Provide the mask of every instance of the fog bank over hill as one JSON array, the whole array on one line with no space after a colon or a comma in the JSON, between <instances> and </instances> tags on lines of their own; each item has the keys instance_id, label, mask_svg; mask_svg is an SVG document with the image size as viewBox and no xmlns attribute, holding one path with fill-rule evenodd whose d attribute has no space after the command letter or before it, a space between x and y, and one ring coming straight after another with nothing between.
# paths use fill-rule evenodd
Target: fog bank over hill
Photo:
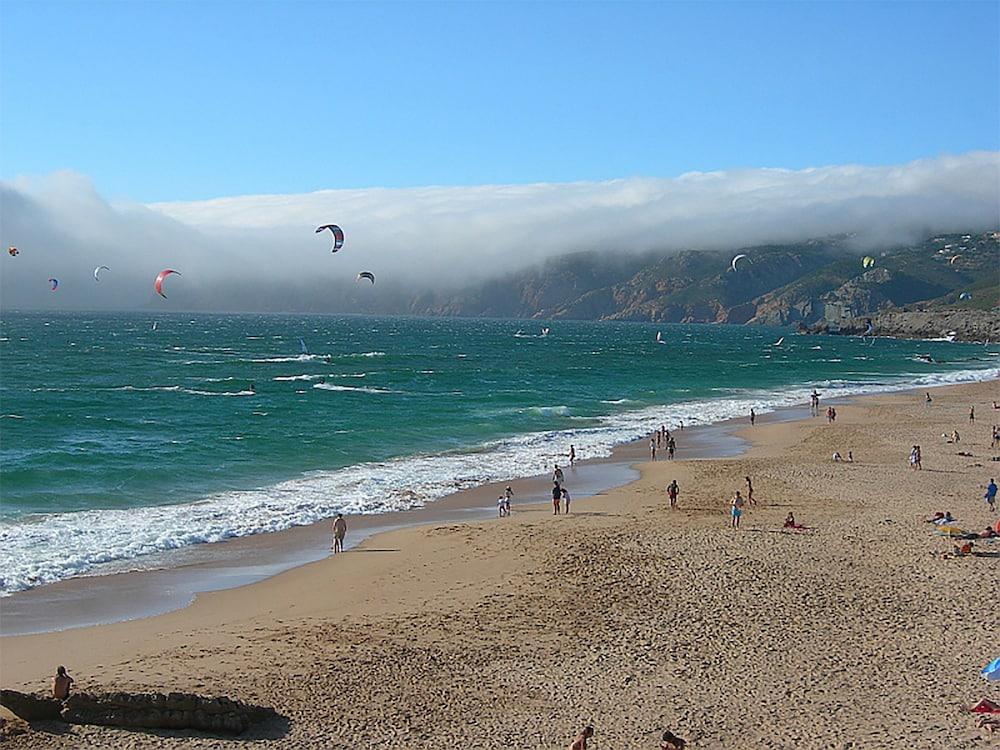
<instances>
[{"instance_id":1,"label":"fog bank over hill","mask_svg":"<svg viewBox=\"0 0 1000 750\"><path fill-rule=\"evenodd\" d=\"M920 241L934 234L993 231L1000 225L1000 152L974 152L879 167L844 165L797 170L751 169L686 174L673 179L633 178L587 183L325 190L307 194L247 196L145 205L104 199L85 176L67 172L0 183L0 242L20 248L18 258L3 257L0 289L4 308L231 310L335 312L419 312L434 306L413 301L422 294L458 289L514 273L570 253L595 252L603 263L632 265L636 256L651 253L667 256L681 250L725 250L752 246L801 243L813 238L842 236L847 238L822 250L847 255ZM348 237L343 250L333 256L328 233L314 235L317 224L340 223ZM167 266L183 273L168 280L166 302L152 295L154 274ZM377 286L355 284L355 275L364 269L377 274ZM111 267L96 284L91 273L98 264ZM49 293L47 278L60 278L60 290Z\"/></svg>"}]
</instances>

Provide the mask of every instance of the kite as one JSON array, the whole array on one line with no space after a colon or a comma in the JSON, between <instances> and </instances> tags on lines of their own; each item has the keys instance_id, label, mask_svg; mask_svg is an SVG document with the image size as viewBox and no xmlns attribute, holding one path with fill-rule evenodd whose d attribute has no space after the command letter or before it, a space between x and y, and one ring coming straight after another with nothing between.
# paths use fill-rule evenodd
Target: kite
<instances>
[{"instance_id":1,"label":"kite","mask_svg":"<svg viewBox=\"0 0 1000 750\"><path fill-rule=\"evenodd\" d=\"M19 254L19 250L15 247L11 245L8 249L8 253L11 257L15 257Z\"/></svg>"},{"instance_id":2,"label":"kite","mask_svg":"<svg viewBox=\"0 0 1000 750\"><path fill-rule=\"evenodd\" d=\"M50 291L55 292L59 285L58 279L52 278L48 278L48 282L50 285Z\"/></svg>"},{"instance_id":3,"label":"kite","mask_svg":"<svg viewBox=\"0 0 1000 750\"><path fill-rule=\"evenodd\" d=\"M327 230L331 232L334 238L334 243L331 252L335 253L343 246L345 238L342 230L339 226L331 224L319 226L315 231L317 234Z\"/></svg>"},{"instance_id":4,"label":"kite","mask_svg":"<svg viewBox=\"0 0 1000 750\"><path fill-rule=\"evenodd\" d=\"M99 274L101 270L106 270L110 271L109 267L102 265L94 269L93 273L95 281L100 281Z\"/></svg>"},{"instance_id":5,"label":"kite","mask_svg":"<svg viewBox=\"0 0 1000 750\"><path fill-rule=\"evenodd\" d=\"M157 294L166 299L166 295L162 292L162 284L167 275L173 274L182 275L178 272L171 269L165 269L156 276L154 283L154 289Z\"/></svg>"},{"instance_id":6,"label":"kite","mask_svg":"<svg viewBox=\"0 0 1000 750\"><path fill-rule=\"evenodd\" d=\"M872 256L864 256L862 260L862 264L863 268L867 269L873 267L876 261Z\"/></svg>"},{"instance_id":7,"label":"kite","mask_svg":"<svg viewBox=\"0 0 1000 750\"><path fill-rule=\"evenodd\" d=\"M357 274L357 281L361 281L362 279L366 279L370 281L373 286L375 283L375 276L370 272L364 271Z\"/></svg>"},{"instance_id":8,"label":"kite","mask_svg":"<svg viewBox=\"0 0 1000 750\"><path fill-rule=\"evenodd\" d=\"M737 271L737 264L740 259L747 259L748 264L751 262L748 258L746 254L738 254L732 259L731 264L731 268L733 271Z\"/></svg>"}]
</instances>

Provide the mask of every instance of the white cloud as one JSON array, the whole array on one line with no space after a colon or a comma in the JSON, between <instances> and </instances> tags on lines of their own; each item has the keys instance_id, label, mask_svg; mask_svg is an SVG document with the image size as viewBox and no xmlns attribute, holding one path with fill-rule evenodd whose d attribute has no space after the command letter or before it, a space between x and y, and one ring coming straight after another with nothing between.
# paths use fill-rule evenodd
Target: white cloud
<instances>
[{"instance_id":1,"label":"white cloud","mask_svg":"<svg viewBox=\"0 0 1000 750\"><path fill-rule=\"evenodd\" d=\"M2 184L0 242L19 245L23 255L2 264L4 307L164 307L151 293L152 276L163 267L179 268L185 277L173 281L171 306L240 309L349 309L349 305L329 301L330 284L352 282L358 270L371 270L379 276L378 294L399 280L410 286L442 284L514 270L549 257L580 250L627 251L728 248L854 232L865 246L910 240L931 232L996 229L1000 221L1000 152L975 152L883 167L844 165L797 170L753 169L687 174L671 179L635 178L587 183L332 190L304 194L247 196L147 205L109 204L78 174L58 173L39 179L19 179ZM328 235L314 235L315 225L338 222L348 235L344 250L331 256ZM89 273L102 262L113 269L97 288ZM45 278L65 276L59 293L48 295Z\"/></svg>"}]
</instances>

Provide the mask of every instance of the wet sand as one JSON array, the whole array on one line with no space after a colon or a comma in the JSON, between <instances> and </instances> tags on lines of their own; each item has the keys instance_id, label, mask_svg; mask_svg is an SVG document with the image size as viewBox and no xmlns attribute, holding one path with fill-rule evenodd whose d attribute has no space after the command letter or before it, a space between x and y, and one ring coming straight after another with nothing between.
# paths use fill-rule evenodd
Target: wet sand
<instances>
[{"instance_id":1,"label":"wet sand","mask_svg":"<svg viewBox=\"0 0 1000 750\"><path fill-rule=\"evenodd\" d=\"M984 556L943 559L953 545L921 520L934 511L950 510L966 528L979 530L996 519L982 500L982 486L1000 472L989 444L992 399L1000 399L1000 381L937 389L931 408L916 394L885 394L840 406L834 426L819 417L741 429L751 448L730 458L643 463L638 481L573 503L573 514L554 518L549 505L517 506L511 519L439 522L374 535L346 554L304 565L251 585L197 596L192 606L150 619L0 640L2 685L42 689L55 664L66 664L82 689L190 690L272 705L290 722L235 741L197 735L76 727L13 739L9 747L206 748L354 748L565 747L583 722L597 727L592 748L656 748L655 736L668 727L700 748L990 748L961 706L987 696L1000 702L1000 689L981 680L977 671L998 653L996 601L1000 601L1000 542L979 544ZM758 504L749 508L739 531L729 529L728 498L752 475ZM662 487L673 477L682 486L678 510L668 510ZM789 510L814 533L784 533L780 524ZM906 453L914 442L923 446L923 472L908 469ZM854 451L855 464L833 463L833 451ZM944 443L939 435L957 428L963 437L959 446ZM970 426L966 414L973 403L980 421Z\"/></svg>"},{"instance_id":2,"label":"wet sand","mask_svg":"<svg viewBox=\"0 0 1000 750\"><path fill-rule=\"evenodd\" d=\"M0 634L21 635L124 621L166 613L189 605L198 594L251 584L297 566L324 559L330 554L332 519L307 526L216 543L191 547L104 566L91 574L17 593L2 600L0 607ZM458 492L424 506L406 511L351 517L346 549L351 549L374 534L421 524L486 519L496 516L496 498L509 483L515 493L514 505L544 501L551 487L548 474L505 482L495 482ZM632 465L647 458L647 441L643 439L616 447L611 456L563 466L573 496L582 499L639 478L639 472ZM734 435L736 421L688 428L677 435L680 439L678 457L697 458L732 456L744 450L746 443ZM762 418L783 421L801 415L802 409L785 409ZM101 575L101 571L138 564L144 569Z\"/></svg>"}]
</instances>

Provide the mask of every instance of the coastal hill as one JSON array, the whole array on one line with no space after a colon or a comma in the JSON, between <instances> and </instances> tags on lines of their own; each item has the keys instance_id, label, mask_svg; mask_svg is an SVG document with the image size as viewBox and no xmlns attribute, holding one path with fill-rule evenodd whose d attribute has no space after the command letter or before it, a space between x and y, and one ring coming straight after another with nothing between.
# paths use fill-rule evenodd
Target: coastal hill
<instances>
[{"instance_id":1,"label":"coastal hill","mask_svg":"<svg viewBox=\"0 0 1000 750\"><path fill-rule=\"evenodd\" d=\"M424 293L410 299L408 313L451 316L791 325L832 324L889 310L914 309L934 311L993 311L1000 295L1000 233L935 235L915 244L862 249L848 237L818 239L796 244L756 246L715 252L689 250L671 254L578 253L553 259L539 266L456 290ZM730 260L740 252L748 256L734 273ZM875 260L867 269L861 261L866 254Z\"/></svg>"}]
</instances>

